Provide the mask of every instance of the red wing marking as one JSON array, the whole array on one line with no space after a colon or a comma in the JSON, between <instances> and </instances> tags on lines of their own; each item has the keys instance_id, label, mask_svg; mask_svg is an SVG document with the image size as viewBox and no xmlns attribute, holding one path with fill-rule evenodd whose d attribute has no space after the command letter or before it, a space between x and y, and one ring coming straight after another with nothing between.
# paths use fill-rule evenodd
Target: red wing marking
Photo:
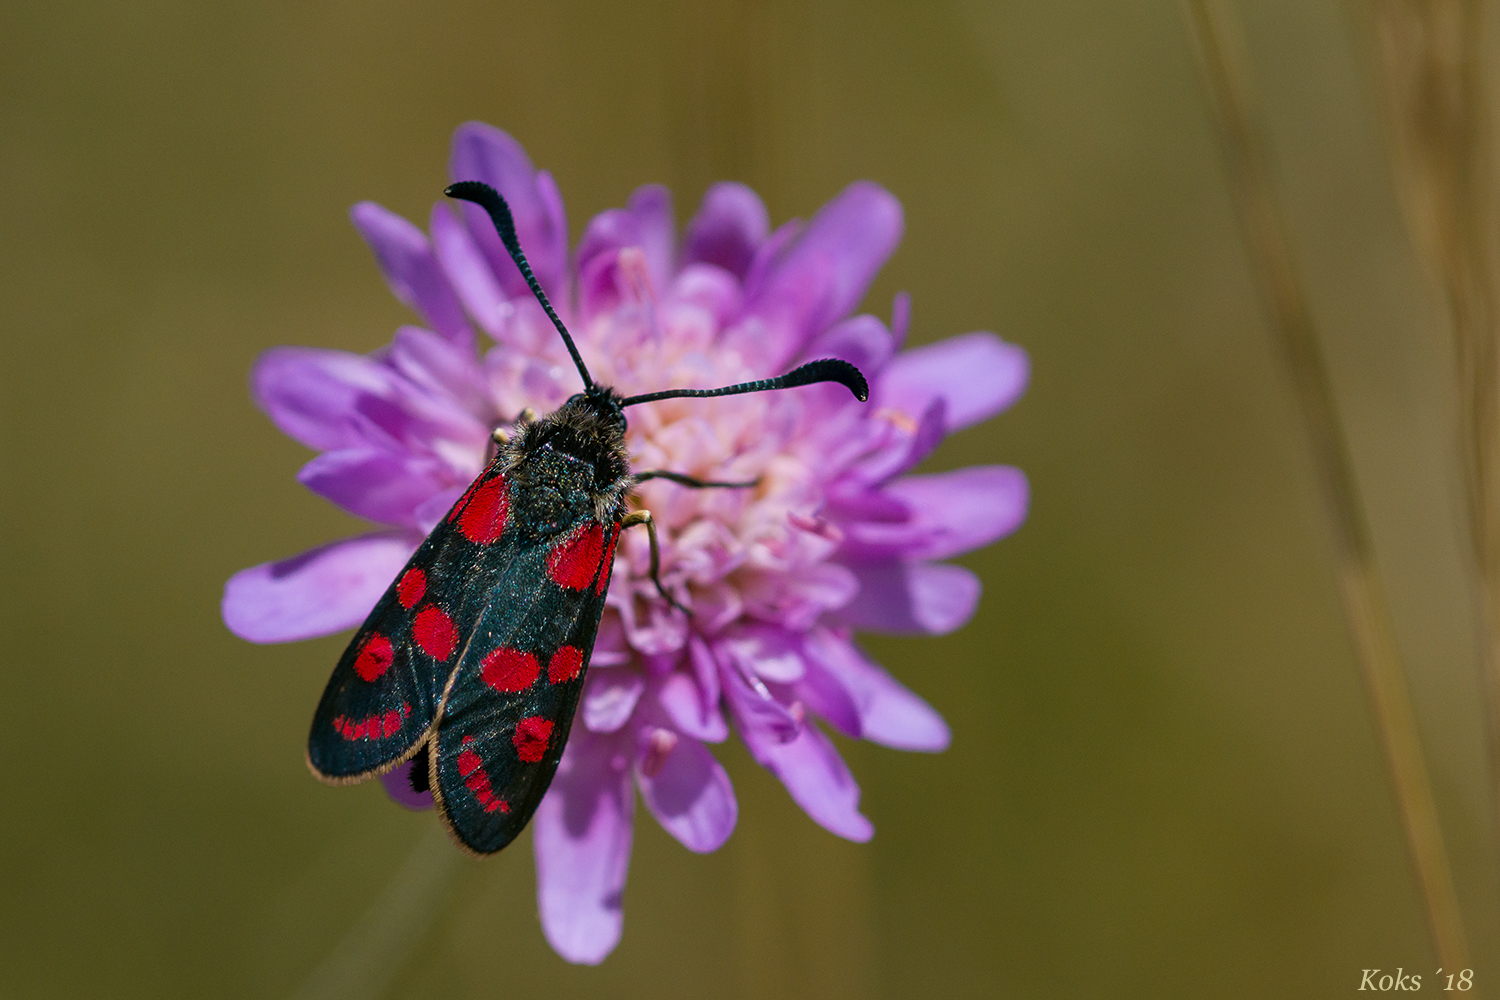
<instances>
[{"instance_id":1,"label":"red wing marking","mask_svg":"<svg viewBox=\"0 0 1500 1000\"><path fill-rule=\"evenodd\" d=\"M603 527L597 523L592 523L573 532L558 543L548 555L547 562L548 575L558 585L571 590L583 590L592 583L600 566L603 549Z\"/></svg>"},{"instance_id":2,"label":"red wing marking","mask_svg":"<svg viewBox=\"0 0 1500 1000\"><path fill-rule=\"evenodd\" d=\"M411 628L413 638L418 646L426 653L439 661L446 661L451 655L456 645L456 631L450 616L435 605L428 605L417 614Z\"/></svg>"},{"instance_id":3,"label":"red wing marking","mask_svg":"<svg viewBox=\"0 0 1500 1000\"><path fill-rule=\"evenodd\" d=\"M374 632L368 638L356 658L353 667L358 676L366 682L373 682L385 673L393 661L394 652L392 644L387 637Z\"/></svg>"},{"instance_id":4,"label":"red wing marking","mask_svg":"<svg viewBox=\"0 0 1500 1000\"><path fill-rule=\"evenodd\" d=\"M553 722L540 716L529 716L519 720L513 739L520 760L533 763L541 760L545 753L554 726Z\"/></svg>"},{"instance_id":5,"label":"red wing marking","mask_svg":"<svg viewBox=\"0 0 1500 1000\"><path fill-rule=\"evenodd\" d=\"M478 754L468 749L462 749L456 760L456 766L466 785L473 793L486 812L499 811L503 813L509 813L509 806L505 799L495 797L488 775L484 770L482 760ZM473 741L473 736L465 736L462 743L467 744Z\"/></svg>"},{"instance_id":6,"label":"red wing marking","mask_svg":"<svg viewBox=\"0 0 1500 1000\"><path fill-rule=\"evenodd\" d=\"M455 504L447 516L445 521L451 522L463 512L474 493L479 487L483 481L482 476L476 478Z\"/></svg>"},{"instance_id":7,"label":"red wing marking","mask_svg":"<svg viewBox=\"0 0 1500 1000\"><path fill-rule=\"evenodd\" d=\"M481 661L481 678L486 685L499 692L506 693L521 692L532 686L540 673L540 665L535 655L506 647L500 647L489 652Z\"/></svg>"},{"instance_id":8,"label":"red wing marking","mask_svg":"<svg viewBox=\"0 0 1500 1000\"><path fill-rule=\"evenodd\" d=\"M383 714L377 713L356 721L340 714L332 720L332 727L347 741L388 738L398 733L411 711L409 703L403 703L401 711L391 710Z\"/></svg>"},{"instance_id":9,"label":"red wing marking","mask_svg":"<svg viewBox=\"0 0 1500 1000\"><path fill-rule=\"evenodd\" d=\"M404 572L397 585L397 596L402 607L409 610L417 604L425 593L427 581L425 572L421 568L413 567Z\"/></svg>"},{"instance_id":10,"label":"red wing marking","mask_svg":"<svg viewBox=\"0 0 1500 1000\"><path fill-rule=\"evenodd\" d=\"M562 646L552 657L548 665L548 681L554 684L561 683L573 680L578 674L582 666L583 660L583 651L573 646Z\"/></svg>"},{"instance_id":11,"label":"red wing marking","mask_svg":"<svg viewBox=\"0 0 1500 1000\"><path fill-rule=\"evenodd\" d=\"M506 527L508 515L508 495L506 479L503 475L498 475L484 483L473 491L459 518L458 525L460 532L471 541L480 544L489 544L500 538Z\"/></svg>"},{"instance_id":12,"label":"red wing marking","mask_svg":"<svg viewBox=\"0 0 1500 1000\"><path fill-rule=\"evenodd\" d=\"M612 528L607 548L601 563L601 570L596 587L596 593L603 595L607 586L615 550L620 531L619 525L617 522Z\"/></svg>"}]
</instances>

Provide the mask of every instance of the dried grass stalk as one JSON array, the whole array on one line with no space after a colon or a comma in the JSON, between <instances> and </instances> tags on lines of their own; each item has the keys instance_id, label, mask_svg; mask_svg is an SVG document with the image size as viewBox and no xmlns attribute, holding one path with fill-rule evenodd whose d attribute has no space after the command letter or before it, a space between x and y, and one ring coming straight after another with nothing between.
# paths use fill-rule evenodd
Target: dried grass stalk
<instances>
[{"instance_id":1,"label":"dried grass stalk","mask_svg":"<svg viewBox=\"0 0 1500 1000\"><path fill-rule=\"evenodd\" d=\"M1252 119L1249 87L1226 42L1226 15L1211 11L1203 0L1188 0L1186 5L1205 86L1215 116L1230 182L1230 192L1244 233L1252 270L1269 310L1301 409L1332 533L1338 583L1402 821L1436 951L1444 967L1463 968L1467 965L1464 931L1406 681L1378 571L1372 537L1360 502L1348 448L1339 422L1306 296L1297 274L1281 212L1273 190L1263 148Z\"/></svg>"},{"instance_id":2,"label":"dried grass stalk","mask_svg":"<svg viewBox=\"0 0 1500 1000\"><path fill-rule=\"evenodd\" d=\"M1481 7L1475 0L1376 0L1373 6L1398 189L1413 238L1426 269L1442 289L1450 316L1457 383L1457 441L1464 493L1466 522L1482 622L1481 660L1496 821L1500 824L1500 520L1494 508L1500 493L1500 372L1497 368L1496 338L1494 189L1482 74Z\"/></svg>"}]
</instances>

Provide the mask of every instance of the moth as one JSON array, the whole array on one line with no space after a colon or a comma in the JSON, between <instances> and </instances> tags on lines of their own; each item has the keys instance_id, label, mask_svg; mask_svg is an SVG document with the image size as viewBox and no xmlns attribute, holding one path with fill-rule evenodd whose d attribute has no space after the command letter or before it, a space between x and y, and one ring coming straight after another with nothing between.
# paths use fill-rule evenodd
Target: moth
<instances>
[{"instance_id":1,"label":"moth","mask_svg":"<svg viewBox=\"0 0 1500 1000\"><path fill-rule=\"evenodd\" d=\"M659 548L651 512L630 507L635 484L657 477L691 488L745 488L755 483L705 482L671 470L630 471L626 446L626 407L662 399L730 395L837 381L862 401L868 399L867 381L854 365L835 359L815 360L778 377L711 389L671 389L627 397L593 381L570 335L545 295L519 246L510 209L498 192L483 183L468 181L451 185L444 194L485 208L510 256L561 336L585 388L548 416L518 415L512 433L496 428L494 458L424 541L375 606L336 665L313 717L306 761L316 777L335 786L367 780L415 758L411 773L414 790L430 790L441 820L463 848L479 856L501 850L519 834L536 810L556 771L580 700L609 585L616 546L623 530L644 525L650 540L650 573L660 597L687 614L659 580Z\"/></svg>"}]
</instances>

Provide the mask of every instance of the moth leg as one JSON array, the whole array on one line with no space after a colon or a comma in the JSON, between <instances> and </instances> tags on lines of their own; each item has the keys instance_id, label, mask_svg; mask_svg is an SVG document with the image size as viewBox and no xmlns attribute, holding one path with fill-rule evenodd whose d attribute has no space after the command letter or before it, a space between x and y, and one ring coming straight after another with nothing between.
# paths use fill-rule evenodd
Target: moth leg
<instances>
[{"instance_id":1,"label":"moth leg","mask_svg":"<svg viewBox=\"0 0 1500 1000\"><path fill-rule=\"evenodd\" d=\"M679 473L662 470L651 470L634 475L637 483L652 479L664 479L693 489L710 488L752 488L759 485L760 477L750 481L731 482L727 481L704 481Z\"/></svg>"},{"instance_id":2,"label":"moth leg","mask_svg":"<svg viewBox=\"0 0 1500 1000\"><path fill-rule=\"evenodd\" d=\"M690 616L690 611L674 599L667 591L659 578L660 556L658 539L654 520L649 510L638 510L627 513L621 522L621 531L634 526L644 524L647 529L650 546L650 577L662 598L672 606Z\"/></svg>"}]
</instances>

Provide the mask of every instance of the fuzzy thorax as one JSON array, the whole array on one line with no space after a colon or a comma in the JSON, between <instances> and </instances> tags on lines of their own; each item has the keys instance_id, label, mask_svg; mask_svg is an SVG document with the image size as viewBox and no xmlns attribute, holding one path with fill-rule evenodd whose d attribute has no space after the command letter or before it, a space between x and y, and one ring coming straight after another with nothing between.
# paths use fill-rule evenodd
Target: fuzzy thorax
<instances>
[{"instance_id":1,"label":"fuzzy thorax","mask_svg":"<svg viewBox=\"0 0 1500 1000\"><path fill-rule=\"evenodd\" d=\"M518 482L525 478L529 470L544 462L543 455L548 452L572 458L591 467L593 471L591 492L599 522L610 521L623 506L625 496L633 485L625 441L626 421L616 393L609 387L591 386L588 392L574 395L553 413L519 427L520 434L507 447L506 468Z\"/></svg>"}]
</instances>

